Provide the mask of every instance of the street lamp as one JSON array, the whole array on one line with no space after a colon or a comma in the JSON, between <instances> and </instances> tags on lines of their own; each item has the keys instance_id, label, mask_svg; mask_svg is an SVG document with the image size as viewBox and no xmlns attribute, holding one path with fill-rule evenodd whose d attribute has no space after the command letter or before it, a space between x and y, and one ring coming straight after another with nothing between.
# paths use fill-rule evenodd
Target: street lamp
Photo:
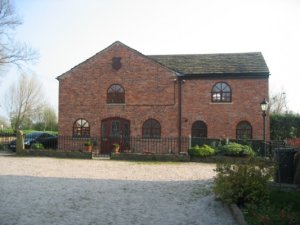
<instances>
[{"instance_id":1,"label":"street lamp","mask_svg":"<svg viewBox=\"0 0 300 225\"><path fill-rule=\"evenodd\" d=\"M261 103L260 102L261 107L263 114L262 112L263 120L263 135L264 147L264 151L265 157L267 156L266 151L266 114L267 116L266 111L267 113L269 103L267 102L265 98L264 99Z\"/></svg>"}]
</instances>

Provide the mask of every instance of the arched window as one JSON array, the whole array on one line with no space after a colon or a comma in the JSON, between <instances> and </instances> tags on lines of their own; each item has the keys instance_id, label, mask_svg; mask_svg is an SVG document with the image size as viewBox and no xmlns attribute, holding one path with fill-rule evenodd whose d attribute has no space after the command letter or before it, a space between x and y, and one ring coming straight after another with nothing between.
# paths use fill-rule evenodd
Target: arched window
<instances>
[{"instance_id":1,"label":"arched window","mask_svg":"<svg viewBox=\"0 0 300 225\"><path fill-rule=\"evenodd\" d=\"M153 119L148 119L148 120L144 122L142 129L142 134L143 138L160 138L161 136L161 126L159 122L157 120Z\"/></svg>"},{"instance_id":2,"label":"arched window","mask_svg":"<svg viewBox=\"0 0 300 225\"><path fill-rule=\"evenodd\" d=\"M211 96L212 102L231 102L232 100L232 94L230 86L226 83L222 82L218 82L220 83L217 83L213 86Z\"/></svg>"},{"instance_id":3,"label":"arched window","mask_svg":"<svg viewBox=\"0 0 300 225\"><path fill-rule=\"evenodd\" d=\"M236 130L236 138L239 139L252 139L252 127L250 123L246 121L242 121L238 123Z\"/></svg>"},{"instance_id":4,"label":"arched window","mask_svg":"<svg viewBox=\"0 0 300 225\"><path fill-rule=\"evenodd\" d=\"M115 84L114 84L110 86L107 92L107 102L108 104L112 104L117 103L115 104L121 103L125 103L125 93L124 89L121 85Z\"/></svg>"},{"instance_id":5,"label":"arched window","mask_svg":"<svg viewBox=\"0 0 300 225\"><path fill-rule=\"evenodd\" d=\"M196 137L207 138L207 128L206 124L202 121L195 121L192 126L192 137Z\"/></svg>"},{"instance_id":6,"label":"arched window","mask_svg":"<svg viewBox=\"0 0 300 225\"><path fill-rule=\"evenodd\" d=\"M88 122L84 119L79 119L75 121L73 125L73 136L78 137L89 137L90 135L90 126Z\"/></svg>"}]
</instances>

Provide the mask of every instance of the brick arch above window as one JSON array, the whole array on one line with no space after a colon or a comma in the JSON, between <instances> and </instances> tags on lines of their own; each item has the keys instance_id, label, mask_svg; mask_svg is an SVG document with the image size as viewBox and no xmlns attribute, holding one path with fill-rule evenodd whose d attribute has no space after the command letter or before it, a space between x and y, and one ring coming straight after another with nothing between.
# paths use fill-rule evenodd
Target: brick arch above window
<instances>
[{"instance_id":1,"label":"brick arch above window","mask_svg":"<svg viewBox=\"0 0 300 225\"><path fill-rule=\"evenodd\" d=\"M200 120L199 121L195 121L192 126L192 133L191 131L192 137L196 137L207 138L207 127L206 123Z\"/></svg>"},{"instance_id":2,"label":"brick arch above window","mask_svg":"<svg viewBox=\"0 0 300 225\"><path fill-rule=\"evenodd\" d=\"M143 138L147 138L156 139L161 138L161 126L159 122L157 120L153 119L149 119L145 121L142 127L142 136Z\"/></svg>"},{"instance_id":3,"label":"brick arch above window","mask_svg":"<svg viewBox=\"0 0 300 225\"><path fill-rule=\"evenodd\" d=\"M236 138L239 139L252 139L252 128L251 124L247 121L242 121L238 123L236 129Z\"/></svg>"},{"instance_id":4,"label":"brick arch above window","mask_svg":"<svg viewBox=\"0 0 300 225\"><path fill-rule=\"evenodd\" d=\"M107 104L120 104L125 103L125 89L119 84L114 84L110 86L107 91Z\"/></svg>"},{"instance_id":5,"label":"brick arch above window","mask_svg":"<svg viewBox=\"0 0 300 225\"><path fill-rule=\"evenodd\" d=\"M73 136L76 137L90 137L90 126L88 121L82 118L78 119L74 122L73 127Z\"/></svg>"},{"instance_id":6,"label":"brick arch above window","mask_svg":"<svg viewBox=\"0 0 300 225\"><path fill-rule=\"evenodd\" d=\"M217 103L227 102L231 102L232 100L232 90L230 86L230 85L225 82L218 82L212 87L211 96L211 101Z\"/></svg>"}]
</instances>

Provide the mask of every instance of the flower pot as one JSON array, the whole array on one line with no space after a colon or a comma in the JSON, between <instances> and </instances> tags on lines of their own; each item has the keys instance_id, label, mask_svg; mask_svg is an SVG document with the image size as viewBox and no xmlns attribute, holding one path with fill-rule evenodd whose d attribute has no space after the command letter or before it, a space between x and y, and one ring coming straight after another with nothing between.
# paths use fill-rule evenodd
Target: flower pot
<instances>
[{"instance_id":1,"label":"flower pot","mask_svg":"<svg viewBox=\"0 0 300 225\"><path fill-rule=\"evenodd\" d=\"M119 154L120 152L120 147L114 147L113 150L114 153Z\"/></svg>"},{"instance_id":2,"label":"flower pot","mask_svg":"<svg viewBox=\"0 0 300 225\"><path fill-rule=\"evenodd\" d=\"M92 152L92 146L90 145L86 146L85 147L86 152Z\"/></svg>"}]
</instances>

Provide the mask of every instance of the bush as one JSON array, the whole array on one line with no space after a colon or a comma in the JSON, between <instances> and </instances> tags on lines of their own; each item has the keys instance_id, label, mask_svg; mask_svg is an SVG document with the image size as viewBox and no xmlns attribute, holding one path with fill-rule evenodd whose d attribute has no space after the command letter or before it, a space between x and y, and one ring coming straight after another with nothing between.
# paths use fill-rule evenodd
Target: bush
<instances>
[{"instance_id":1,"label":"bush","mask_svg":"<svg viewBox=\"0 0 300 225\"><path fill-rule=\"evenodd\" d=\"M215 150L209 146L208 145L204 145L201 147L200 147L197 145L188 150L189 155L192 157L204 157L212 155L215 153Z\"/></svg>"},{"instance_id":2,"label":"bush","mask_svg":"<svg viewBox=\"0 0 300 225\"><path fill-rule=\"evenodd\" d=\"M39 143L35 143L31 145L31 148L34 149L39 150L40 149L44 149L44 148L43 144Z\"/></svg>"},{"instance_id":3,"label":"bush","mask_svg":"<svg viewBox=\"0 0 300 225\"><path fill-rule=\"evenodd\" d=\"M213 189L217 197L222 201L228 203L234 203L240 206L242 206L247 203L253 203L255 204L265 200L267 196L267 181L271 178L273 173L273 169L265 164L261 163L255 162L249 160L244 164L240 164L236 165L230 164L217 164L217 175L214 181L214 185Z\"/></svg>"},{"instance_id":4,"label":"bush","mask_svg":"<svg viewBox=\"0 0 300 225\"><path fill-rule=\"evenodd\" d=\"M258 225L262 224L267 225L280 225L284 224L287 225L295 225L300 224L300 192L294 191L284 191L273 189L275 190L270 190L269 195L269 201L263 203L259 205L250 204L245 208L243 210L248 225Z\"/></svg>"},{"instance_id":5,"label":"bush","mask_svg":"<svg viewBox=\"0 0 300 225\"><path fill-rule=\"evenodd\" d=\"M255 153L251 147L247 145L243 145L236 143L230 143L221 147L221 151L224 155L231 156L249 156L253 157L255 154Z\"/></svg>"}]
</instances>

